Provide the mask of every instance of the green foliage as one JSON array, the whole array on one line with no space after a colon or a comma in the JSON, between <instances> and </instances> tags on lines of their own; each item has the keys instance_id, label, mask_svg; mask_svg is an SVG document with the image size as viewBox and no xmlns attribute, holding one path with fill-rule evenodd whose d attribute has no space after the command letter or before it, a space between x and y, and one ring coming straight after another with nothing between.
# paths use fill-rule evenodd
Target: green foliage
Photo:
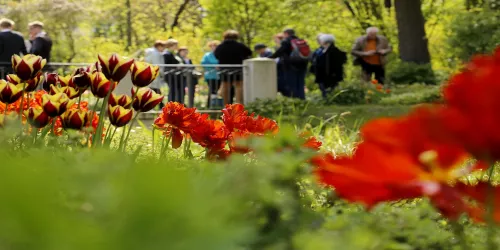
<instances>
[{"instance_id":1,"label":"green foliage","mask_svg":"<svg viewBox=\"0 0 500 250\"><path fill-rule=\"evenodd\" d=\"M421 84L410 85L402 86L398 88L393 88L393 94L382 98L379 102L379 104L386 105L413 105L425 103L436 103L441 102L442 99L441 86L432 86Z\"/></svg>"},{"instance_id":2,"label":"green foliage","mask_svg":"<svg viewBox=\"0 0 500 250\"><path fill-rule=\"evenodd\" d=\"M437 80L434 72L431 65L427 64L422 65L422 64L411 63L407 62L397 61L392 64L388 69L387 73L392 83L397 84L411 84L415 83L436 84Z\"/></svg>"},{"instance_id":3,"label":"green foliage","mask_svg":"<svg viewBox=\"0 0 500 250\"><path fill-rule=\"evenodd\" d=\"M449 28L448 43L454 56L461 60L463 62L468 61L474 54L480 54L491 53L500 43L500 12L496 11L472 11L455 17Z\"/></svg>"},{"instance_id":4,"label":"green foliage","mask_svg":"<svg viewBox=\"0 0 500 250\"><path fill-rule=\"evenodd\" d=\"M347 204L333 195L330 190L317 186L306 161L314 154L299 148L300 143L295 130L283 125L278 137L249 139L246 143L256 150L251 160L244 156L235 156L226 162L218 163L168 157L161 161L148 157L139 160L125 153L114 152L106 149L73 149L45 147L25 148L25 152L13 150L5 143L1 144L0 156L3 160L0 170L3 180L0 184L0 248L16 250L31 249L169 249L305 249L354 249L458 249L458 244L447 221L441 218L427 202L420 200L383 204L367 212L357 205ZM471 249L482 249L485 237L483 228L463 221ZM347 146L351 141L343 141Z\"/></svg>"},{"instance_id":5,"label":"green foliage","mask_svg":"<svg viewBox=\"0 0 500 250\"><path fill-rule=\"evenodd\" d=\"M327 105L328 104L349 105L361 104L366 102L365 98L366 96L366 92L367 90L358 86L347 86L349 87L341 88L337 88L333 93L328 96L327 97L325 101Z\"/></svg>"}]
</instances>

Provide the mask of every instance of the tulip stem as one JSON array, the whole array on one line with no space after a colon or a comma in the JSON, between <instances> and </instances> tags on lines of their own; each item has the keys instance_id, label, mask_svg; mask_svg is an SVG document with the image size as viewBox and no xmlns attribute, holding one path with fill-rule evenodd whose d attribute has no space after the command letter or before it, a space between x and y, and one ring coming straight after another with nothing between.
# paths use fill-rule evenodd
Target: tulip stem
<instances>
[{"instance_id":1,"label":"tulip stem","mask_svg":"<svg viewBox=\"0 0 500 250\"><path fill-rule=\"evenodd\" d=\"M152 153L154 156L155 152L155 128L156 130L155 126L153 126L152 131Z\"/></svg>"},{"instance_id":2,"label":"tulip stem","mask_svg":"<svg viewBox=\"0 0 500 250\"><path fill-rule=\"evenodd\" d=\"M38 128L32 126L31 129L32 127L32 132L33 142L34 146L36 144L38 135Z\"/></svg>"},{"instance_id":3,"label":"tulip stem","mask_svg":"<svg viewBox=\"0 0 500 250\"><path fill-rule=\"evenodd\" d=\"M103 101L100 112L99 117L98 126L96 130L96 136L94 136L93 141L93 145L95 145L97 146L102 144L102 132L104 124L104 119L106 106L108 102L112 91L110 89Z\"/></svg>"},{"instance_id":4,"label":"tulip stem","mask_svg":"<svg viewBox=\"0 0 500 250\"><path fill-rule=\"evenodd\" d=\"M127 144L130 134L130 133L135 122L141 112L136 112L136 113L131 122L126 136L125 139L124 144L122 150L125 150L125 148Z\"/></svg>"},{"instance_id":5,"label":"tulip stem","mask_svg":"<svg viewBox=\"0 0 500 250\"><path fill-rule=\"evenodd\" d=\"M123 146L125 135L126 131L126 127L123 127L122 135L121 136L118 150L121 151Z\"/></svg>"},{"instance_id":6,"label":"tulip stem","mask_svg":"<svg viewBox=\"0 0 500 250\"><path fill-rule=\"evenodd\" d=\"M160 153L159 159L162 160L165 154L168 149L170 142L173 136L173 131L171 130L169 135L166 141L164 139L164 142L166 143L162 144L162 149Z\"/></svg>"},{"instance_id":7,"label":"tulip stem","mask_svg":"<svg viewBox=\"0 0 500 250\"><path fill-rule=\"evenodd\" d=\"M93 120L95 116L97 108L99 101L98 97L97 99L96 97L96 102L93 107L91 115L91 125L93 122ZM92 132L89 132L88 136L87 137L87 145L90 140L90 138L92 134ZM92 144L91 145L92 147Z\"/></svg>"},{"instance_id":8,"label":"tulip stem","mask_svg":"<svg viewBox=\"0 0 500 250\"><path fill-rule=\"evenodd\" d=\"M495 190L492 182L493 178L492 177L494 173L495 165L493 162L490 166L488 180L489 185L488 186L486 198L487 199L486 220L488 224L487 231L487 249L490 250L496 250L497 248L495 243L495 239L496 227L494 216L495 202Z\"/></svg>"},{"instance_id":9,"label":"tulip stem","mask_svg":"<svg viewBox=\"0 0 500 250\"><path fill-rule=\"evenodd\" d=\"M460 248L463 250L467 250L469 249L467 245L466 236L465 234L463 225L462 225L457 221L452 221L451 224L452 229L459 242Z\"/></svg>"},{"instance_id":10,"label":"tulip stem","mask_svg":"<svg viewBox=\"0 0 500 250\"><path fill-rule=\"evenodd\" d=\"M26 81L24 81L23 86L21 98L19 114L21 129L21 137L23 133L23 128L22 119L23 121L22 117L24 109L24 97L25 93ZM29 105L28 106L29 108Z\"/></svg>"},{"instance_id":11,"label":"tulip stem","mask_svg":"<svg viewBox=\"0 0 500 250\"><path fill-rule=\"evenodd\" d=\"M81 110L81 104L82 94L80 94L78 101L78 110Z\"/></svg>"}]
</instances>

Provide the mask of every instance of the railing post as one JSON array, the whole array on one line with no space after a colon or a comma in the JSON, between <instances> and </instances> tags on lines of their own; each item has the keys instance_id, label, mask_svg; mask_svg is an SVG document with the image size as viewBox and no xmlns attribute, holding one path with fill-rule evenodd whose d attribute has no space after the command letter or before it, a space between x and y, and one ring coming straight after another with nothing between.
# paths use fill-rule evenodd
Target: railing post
<instances>
[{"instance_id":1,"label":"railing post","mask_svg":"<svg viewBox=\"0 0 500 250\"><path fill-rule=\"evenodd\" d=\"M188 107L190 108L194 107L194 102L195 88L193 78L193 73L189 68L186 72L187 76L188 98Z\"/></svg>"},{"instance_id":2,"label":"railing post","mask_svg":"<svg viewBox=\"0 0 500 250\"><path fill-rule=\"evenodd\" d=\"M277 95L277 66L275 61L271 59L265 58L255 58L253 59L249 59L244 61L243 73L243 96L244 104L247 104L256 100L257 99L275 99Z\"/></svg>"}]
</instances>

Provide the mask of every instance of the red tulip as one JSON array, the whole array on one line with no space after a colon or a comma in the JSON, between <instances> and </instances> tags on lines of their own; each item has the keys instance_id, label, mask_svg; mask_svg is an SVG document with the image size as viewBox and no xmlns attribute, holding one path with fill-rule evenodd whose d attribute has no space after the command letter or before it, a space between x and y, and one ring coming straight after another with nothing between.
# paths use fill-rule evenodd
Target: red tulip
<instances>
[{"instance_id":1,"label":"red tulip","mask_svg":"<svg viewBox=\"0 0 500 250\"><path fill-rule=\"evenodd\" d=\"M135 62L132 64L131 71L132 84L138 87L143 87L147 86L153 81L156 79L159 73L159 67L157 66L153 66L147 63L143 62Z\"/></svg>"},{"instance_id":2,"label":"red tulip","mask_svg":"<svg viewBox=\"0 0 500 250\"><path fill-rule=\"evenodd\" d=\"M46 60L39 56L31 55L33 54L29 54L22 57L15 55L12 56L12 66L15 72L20 79L24 81L29 80L35 77L42 69L46 65Z\"/></svg>"},{"instance_id":3,"label":"red tulip","mask_svg":"<svg viewBox=\"0 0 500 250\"><path fill-rule=\"evenodd\" d=\"M47 94L43 95L42 100L42 105L44 110L50 117L54 117L58 116L62 114L66 111L68 106L70 106L69 103L70 100L65 93L57 93L57 94L51 95Z\"/></svg>"},{"instance_id":4,"label":"red tulip","mask_svg":"<svg viewBox=\"0 0 500 250\"><path fill-rule=\"evenodd\" d=\"M161 103L164 97L163 96L156 93L152 90L149 88L141 88L136 95L132 105L135 110L139 112L145 112L149 111L155 107L160 103Z\"/></svg>"},{"instance_id":5,"label":"red tulip","mask_svg":"<svg viewBox=\"0 0 500 250\"><path fill-rule=\"evenodd\" d=\"M98 59L102 68L101 69L102 73L104 74L106 78L115 82L119 82L122 78L123 79L130 69L134 59L128 59L121 57L116 54L112 54L108 59L98 54Z\"/></svg>"},{"instance_id":6,"label":"red tulip","mask_svg":"<svg viewBox=\"0 0 500 250\"><path fill-rule=\"evenodd\" d=\"M6 81L2 79L0 79L0 101L4 103L9 104L16 102L22 95L22 86L16 85L12 83Z\"/></svg>"},{"instance_id":7,"label":"red tulip","mask_svg":"<svg viewBox=\"0 0 500 250\"><path fill-rule=\"evenodd\" d=\"M113 91L116 85L116 84L108 80L102 72L94 72L91 76L91 81L92 79L91 86L91 90L94 96L95 96L99 98L105 98L108 94L109 93Z\"/></svg>"},{"instance_id":8,"label":"red tulip","mask_svg":"<svg viewBox=\"0 0 500 250\"><path fill-rule=\"evenodd\" d=\"M44 112L43 108L39 106L34 106L36 107L31 107L27 110L27 114L26 116L29 123L33 126L37 128L42 128L46 126L50 121L50 118L47 113Z\"/></svg>"},{"instance_id":9,"label":"red tulip","mask_svg":"<svg viewBox=\"0 0 500 250\"><path fill-rule=\"evenodd\" d=\"M109 105L114 106L121 106L127 109L128 109L131 107L132 101L131 97L125 94L121 95L116 95L112 93L108 102Z\"/></svg>"},{"instance_id":10,"label":"red tulip","mask_svg":"<svg viewBox=\"0 0 500 250\"><path fill-rule=\"evenodd\" d=\"M42 86L45 91L49 92L51 88L50 87L50 86L55 85L56 87L59 81L59 77L57 73L46 73L44 79L43 85Z\"/></svg>"},{"instance_id":11,"label":"red tulip","mask_svg":"<svg viewBox=\"0 0 500 250\"><path fill-rule=\"evenodd\" d=\"M132 109L125 109L124 107L120 106L113 106L109 105L108 108L108 116L111 124L117 127L122 127L129 123L132 119L133 113Z\"/></svg>"},{"instance_id":12,"label":"red tulip","mask_svg":"<svg viewBox=\"0 0 500 250\"><path fill-rule=\"evenodd\" d=\"M74 129L79 130L86 126L89 120L89 116L87 112L87 111L83 110L73 109L67 111L61 115L62 123L64 128Z\"/></svg>"}]
</instances>

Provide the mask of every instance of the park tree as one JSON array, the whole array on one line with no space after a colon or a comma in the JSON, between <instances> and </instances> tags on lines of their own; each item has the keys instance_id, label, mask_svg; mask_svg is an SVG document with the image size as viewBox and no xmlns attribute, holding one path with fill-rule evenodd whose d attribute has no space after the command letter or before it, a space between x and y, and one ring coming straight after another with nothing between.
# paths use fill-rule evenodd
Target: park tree
<instances>
[{"instance_id":1,"label":"park tree","mask_svg":"<svg viewBox=\"0 0 500 250\"><path fill-rule=\"evenodd\" d=\"M396 17L398 29L399 48L400 58L405 62L411 62L421 64L425 64L430 63L430 56L428 48L428 42L425 30L425 22L421 7L421 0L415 0L410 1L404 0L395 0L394 4L396 12Z\"/></svg>"}]
</instances>

